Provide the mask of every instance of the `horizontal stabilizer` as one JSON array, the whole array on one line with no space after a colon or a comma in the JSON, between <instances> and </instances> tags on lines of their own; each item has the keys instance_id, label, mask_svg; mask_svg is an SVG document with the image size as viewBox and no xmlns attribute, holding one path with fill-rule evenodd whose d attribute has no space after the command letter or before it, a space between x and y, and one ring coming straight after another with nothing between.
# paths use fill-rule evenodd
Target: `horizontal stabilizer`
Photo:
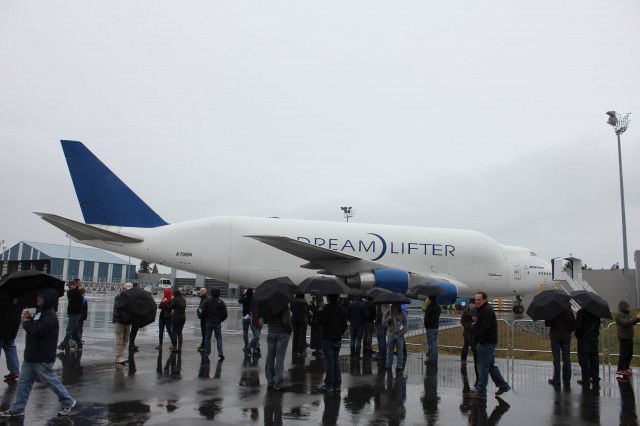
<instances>
[{"instance_id":1,"label":"horizontal stabilizer","mask_svg":"<svg viewBox=\"0 0 640 426\"><path fill-rule=\"evenodd\" d=\"M106 242L123 243L139 243L144 239L127 236L100 228L95 226L89 225L52 214L34 212L44 220L70 235L78 241L97 240L101 240Z\"/></svg>"}]
</instances>

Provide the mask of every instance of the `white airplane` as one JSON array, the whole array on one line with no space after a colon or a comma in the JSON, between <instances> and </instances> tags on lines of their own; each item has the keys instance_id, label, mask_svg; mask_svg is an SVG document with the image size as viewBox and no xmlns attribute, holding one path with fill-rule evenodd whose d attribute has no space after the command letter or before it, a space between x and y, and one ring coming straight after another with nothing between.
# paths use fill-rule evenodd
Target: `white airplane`
<instances>
[{"instance_id":1,"label":"white airplane","mask_svg":"<svg viewBox=\"0 0 640 426\"><path fill-rule=\"evenodd\" d=\"M269 278L288 276L295 282L319 274L336 276L352 288L363 290L379 287L402 293L419 283L441 287L445 294L437 297L442 304L453 304L458 296L471 296L477 291L484 291L492 296L516 296L514 311L522 313L522 296L539 291L543 285L551 284L551 265L527 248L501 245L487 235L469 230L262 218L231 216L209 218L172 224L167 223L123 183L120 179L80 142L61 140L62 146L84 218L84 223L46 213L35 213L43 219L69 234L80 243L243 286L254 287Z\"/></svg>"}]
</instances>

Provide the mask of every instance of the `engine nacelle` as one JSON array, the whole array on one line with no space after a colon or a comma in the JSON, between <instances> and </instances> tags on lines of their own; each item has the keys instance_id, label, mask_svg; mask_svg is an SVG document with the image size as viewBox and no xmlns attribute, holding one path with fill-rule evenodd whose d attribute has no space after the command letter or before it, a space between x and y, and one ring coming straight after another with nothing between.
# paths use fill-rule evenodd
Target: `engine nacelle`
<instances>
[{"instance_id":1,"label":"engine nacelle","mask_svg":"<svg viewBox=\"0 0 640 426\"><path fill-rule=\"evenodd\" d=\"M458 295L457 287L455 285L448 282L436 282L430 284L438 287L445 291L445 295L439 295L435 298L440 305L449 305L453 304L457 301Z\"/></svg>"},{"instance_id":2,"label":"engine nacelle","mask_svg":"<svg viewBox=\"0 0 640 426\"><path fill-rule=\"evenodd\" d=\"M371 272L363 272L353 276L346 278L346 283L349 287L361 289L365 291L375 287L382 288L398 293L404 294L408 290L409 280L409 273L403 270L388 268L382 269L375 269Z\"/></svg>"}]
</instances>

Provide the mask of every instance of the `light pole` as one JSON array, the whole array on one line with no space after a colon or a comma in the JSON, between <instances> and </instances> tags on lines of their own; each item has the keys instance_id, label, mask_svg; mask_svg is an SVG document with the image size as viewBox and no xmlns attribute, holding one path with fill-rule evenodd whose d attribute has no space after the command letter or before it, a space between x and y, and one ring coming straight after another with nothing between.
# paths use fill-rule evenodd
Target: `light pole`
<instances>
[{"instance_id":1,"label":"light pole","mask_svg":"<svg viewBox=\"0 0 640 426\"><path fill-rule=\"evenodd\" d=\"M621 148L620 135L627 130L629 123L629 117L630 113L628 113L623 117L614 111L609 111L606 113L609 117L607 123L614 127L615 134L617 135L618 151L620 186L621 207L622 215L622 221L624 268L623 275L624 273L625 299L629 300L629 273L627 247L626 225L625 208L624 195L623 178L621 154ZM636 294L636 306L637 304L638 296Z\"/></svg>"},{"instance_id":2,"label":"light pole","mask_svg":"<svg viewBox=\"0 0 640 426\"><path fill-rule=\"evenodd\" d=\"M351 218L354 214L354 210L352 210L352 207L340 207L344 214L344 216L347 222L349 222L349 218Z\"/></svg>"}]
</instances>

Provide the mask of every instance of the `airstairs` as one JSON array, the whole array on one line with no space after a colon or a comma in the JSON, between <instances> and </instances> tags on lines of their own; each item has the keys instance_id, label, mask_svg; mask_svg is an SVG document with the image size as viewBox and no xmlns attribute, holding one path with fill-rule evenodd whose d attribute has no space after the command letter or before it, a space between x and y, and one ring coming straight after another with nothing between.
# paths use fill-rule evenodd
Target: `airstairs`
<instances>
[{"instance_id":1,"label":"airstairs","mask_svg":"<svg viewBox=\"0 0 640 426\"><path fill-rule=\"evenodd\" d=\"M552 259L552 278L555 282L555 288L563 290L569 294L573 291L584 290L595 293L594 289L582 278L582 260L571 256L567 257L558 257ZM580 309L580 307L572 298L571 303L574 313Z\"/></svg>"}]
</instances>

